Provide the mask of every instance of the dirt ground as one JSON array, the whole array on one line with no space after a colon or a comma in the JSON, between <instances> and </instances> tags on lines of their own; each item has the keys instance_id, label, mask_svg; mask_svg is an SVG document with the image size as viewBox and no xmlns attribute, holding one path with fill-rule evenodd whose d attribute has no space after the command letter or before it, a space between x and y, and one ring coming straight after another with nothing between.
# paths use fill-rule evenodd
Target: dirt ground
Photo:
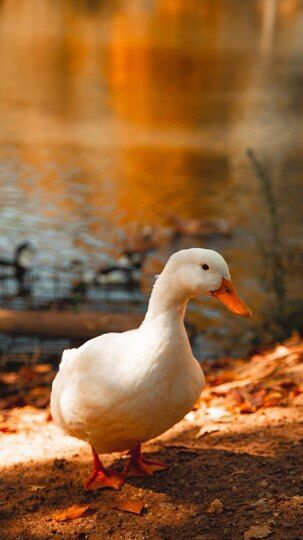
<instances>
[{"instance_id":1,"label":"dirt ground","mask_svg":"<svg viewBox=\"0 0 303 540\"><path fill-rule=\"evenodd\" d=\"M0 538L7 539L142 539L249 540L253 538L288 539L303 539L303 427L302 344L297 342L237 363L223 360L215 366L206 366L208 385L197 407L180 423L161 437L144 445L145 452L168 463L171 469L156 473L153 477L129 478L120 491L105 489L86 492L82 485L90 472L91 460L90 451L86 444L62 434L49 418L47 409L28 405L3 410L0 426L1 461L0 508L1 529ZM56 521L56 513L67 509L73 505L89 505L87 511L77 519ZM138 499L145 505L140 516L114 508L122 502L131 502ZM120 470L125 456L115 454L104 456L104 463Z\"/></svg>"}]
</instances>

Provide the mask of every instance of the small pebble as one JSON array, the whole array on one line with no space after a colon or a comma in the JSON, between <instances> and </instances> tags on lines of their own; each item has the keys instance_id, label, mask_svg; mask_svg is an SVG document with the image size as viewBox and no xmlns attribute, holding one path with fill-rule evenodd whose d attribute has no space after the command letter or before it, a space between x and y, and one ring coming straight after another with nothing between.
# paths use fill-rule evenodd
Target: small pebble
<instances>
[{"instance_id":1,"label":"small pebble","mask_svg":"<svg viewBox=\"0 0 303 540\"><path fill-rule=\"evenodd\" d=\"M260 482L260 486L263 487L267 487L268 486L268 482L264 479Z\"/></svg>"},{"instance_id":2,"label":"small pebble","mask_svg":"<svg viewBox=\"0 0 303 540\"><path fill-rule=\"evenodd\" d=\"M216 514L220 514L222 513L224 508L222 502L219 500L221 499L214 499L210 504L207 510L207 513Z\"/></svg>"}]
</instances>

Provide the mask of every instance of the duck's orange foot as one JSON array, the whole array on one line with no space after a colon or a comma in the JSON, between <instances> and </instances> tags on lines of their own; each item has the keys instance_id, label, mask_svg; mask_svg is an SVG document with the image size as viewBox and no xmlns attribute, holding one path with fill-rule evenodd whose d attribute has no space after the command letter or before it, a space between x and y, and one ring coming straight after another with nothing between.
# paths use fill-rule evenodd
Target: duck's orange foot
<instances>
[{"instance_id":1,"label":"duck's orange foot","mask_svg":"<svg viewBox=\"0 0 303 540\"><path fill-rule=\"evenodd\" d=\"M110 488L118 490L123 486L124 482L124 475L105 468L101 462L98 455L96 451L92 448L94 463L93 469L91 474L84 486L88 490L92 490L104 488Z\"/></svg>"},{"instance_id":2,"label":"duck's orange foot","mask_svg":"<svg viewBox=\"0 0 303 540\"><path fill-rule=\"evenodd\" d=\"M131 455L129 460L125 467L123 472L124 476L128 475L133 476L152 476L155 472L167 469L169 466L163 462L159 461L150 460L142 456L141 451L141 445L139 445L131 451Z\"/></svg>"},{"instance_id":3,"label":"duck's orange foot","mask_svg":"<svg viewBox=\"0 0 303 540\"><path fill-rule=\"evenodd\" d=\"M109 470L100 470L94 471L88 480L85 484L85 488L88 490L94 490L104 488L111 488L116 490L120 490L124 483L124 476Z\"/></svg>"}]
</instances>

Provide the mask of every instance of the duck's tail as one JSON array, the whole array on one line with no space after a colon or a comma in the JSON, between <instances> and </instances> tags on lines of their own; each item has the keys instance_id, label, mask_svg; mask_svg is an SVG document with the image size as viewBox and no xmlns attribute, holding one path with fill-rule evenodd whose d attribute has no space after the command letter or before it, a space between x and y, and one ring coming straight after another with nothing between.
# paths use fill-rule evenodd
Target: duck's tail
<instances>
[{"instance_id":1,"label":"duck's tail","mask_svg":"<svg viewBox=\"0 0 303 540\"><path fill-rule=\"evenodd\" d=\"M77 348L73 348L71 349L67 349L63 351L61 361L59 367L60 370L65 366L68 361L72 358L75 352L76 350L77 352Z\"/></svg>"}]
</instances>

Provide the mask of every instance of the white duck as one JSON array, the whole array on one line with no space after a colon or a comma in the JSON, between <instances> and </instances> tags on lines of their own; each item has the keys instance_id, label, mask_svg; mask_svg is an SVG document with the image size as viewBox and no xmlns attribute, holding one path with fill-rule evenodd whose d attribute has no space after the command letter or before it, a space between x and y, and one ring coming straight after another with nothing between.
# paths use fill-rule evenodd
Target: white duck
<instances>
[{"instance_id":1,"label":"white duck","mask_svg":"<svg viewBox=\"0 0 303 540\"><path fill-rule=\"evenodd\" d=\"M139 328L121 333L108 333L90 340L77 349L64 351L59 371L53 383L51 399L51 411L54 421L68 434L87 441L92 447L94 462L93 471L85 486L89 488L98 476L98 486L120 488L129 470L140 474L149 474L167 467L164 463L148 460L141 455L141 443L161 434L178 422L190 411L201 393L205 379L199 364L193 356L183 321L188 299L199 295L216 296L232 311L248 318L252 313L234 291L227 264L221 255L212 250L193 248L180 251L171 256L164 269L155 282L145 319ZM130 450L130 459L121 475L104 468L97 454Z\"/></svg>"}]
</instances>

